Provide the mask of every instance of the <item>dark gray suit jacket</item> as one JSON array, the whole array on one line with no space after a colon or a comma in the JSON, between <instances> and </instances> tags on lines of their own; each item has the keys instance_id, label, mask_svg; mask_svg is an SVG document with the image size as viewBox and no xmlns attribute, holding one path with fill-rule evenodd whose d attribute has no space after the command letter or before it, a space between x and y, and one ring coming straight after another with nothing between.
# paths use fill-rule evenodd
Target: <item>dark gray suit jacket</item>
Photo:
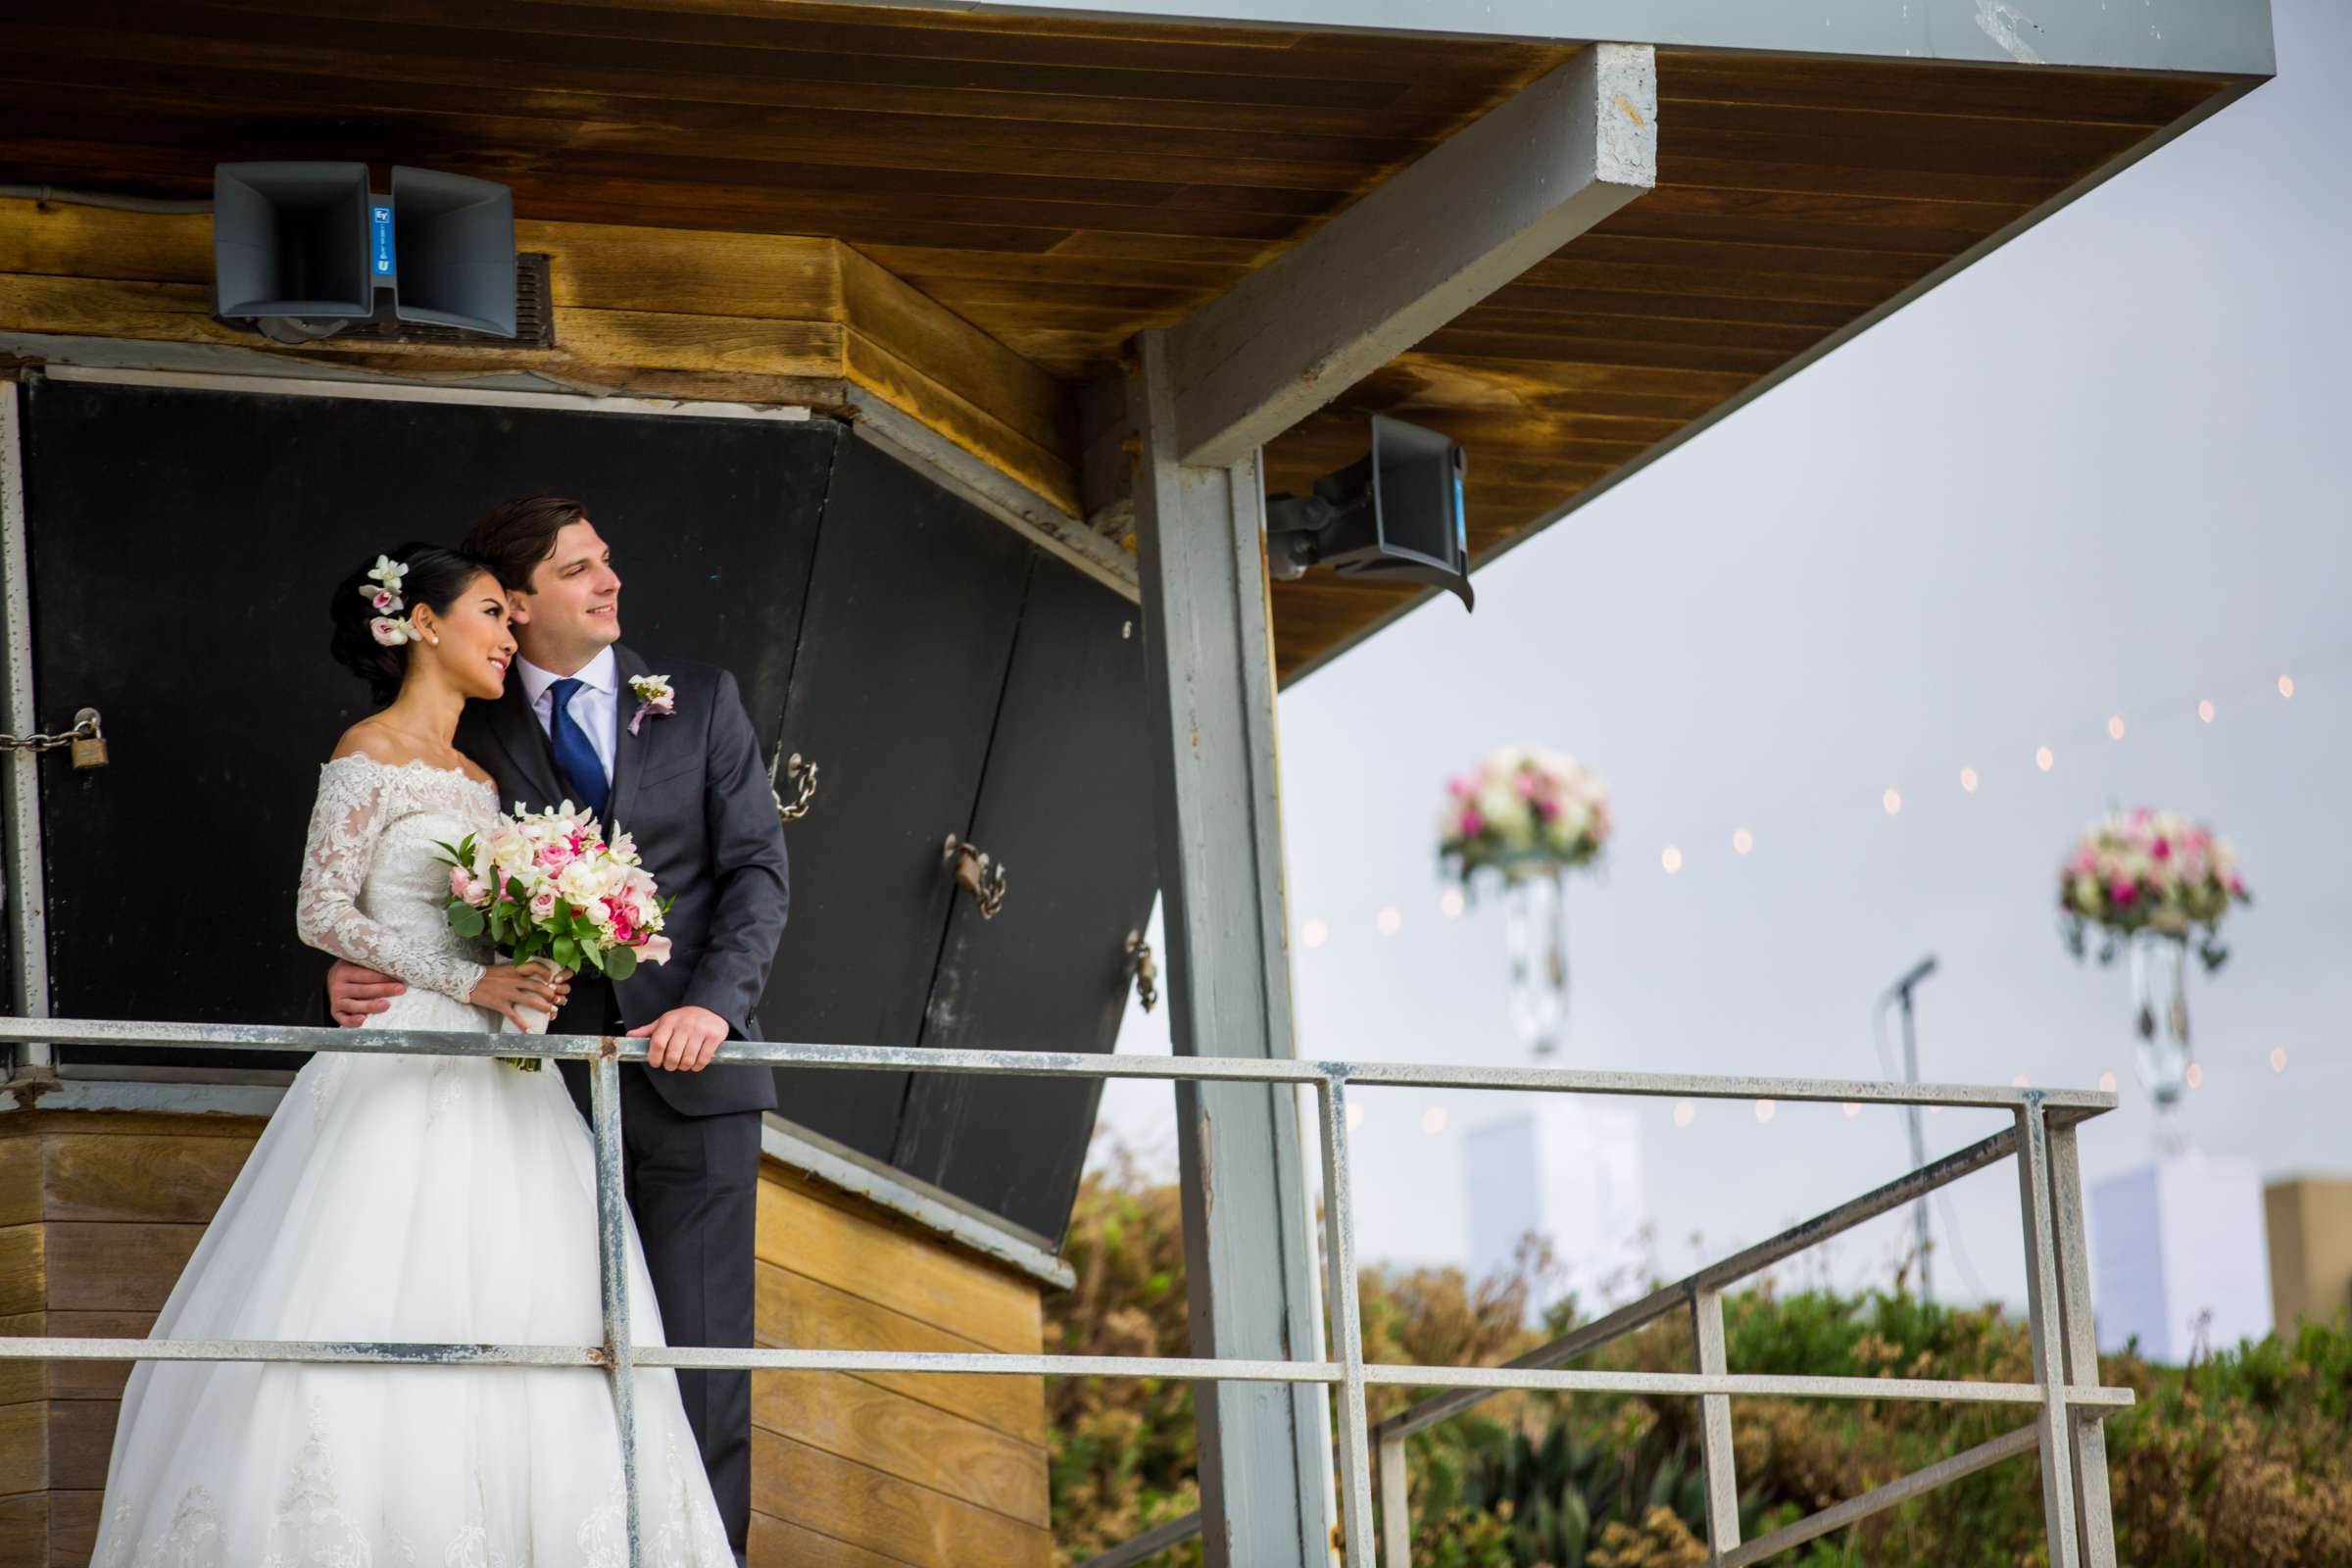
<instances>
[{"instance_id":1,"label":"dark gray suit jacket","mask_svg":"<svg viewBox=\"0 0 2352 1568\"><path fill-rule=\"evenodd\" d=\"M627 683L651 667L628 647L615 648L619 681L608 831L629 831L662 895L674 899L663 928L674 949L666 965L643 965L612 989L629 1027L637 1027L679 1005L701 1005L727 1020L734 1038L760 1039L756 1010L787 918L789 888L787 858L780 822L750 720L732 674L712 666L677 662L663 667L676 697L672 715L647 716L635 735L628 728L639 705ZM511 674L503 698L469 704L457 730L457 746L496 776L504 809L520 801L534 809L550 808L568 797L518 672ZM698 1073L652 1071L647 1076L673 1109L688 1115L776 1108L772 1076L764 1066L714 1064Z\"/></svg>"}]
</instances>

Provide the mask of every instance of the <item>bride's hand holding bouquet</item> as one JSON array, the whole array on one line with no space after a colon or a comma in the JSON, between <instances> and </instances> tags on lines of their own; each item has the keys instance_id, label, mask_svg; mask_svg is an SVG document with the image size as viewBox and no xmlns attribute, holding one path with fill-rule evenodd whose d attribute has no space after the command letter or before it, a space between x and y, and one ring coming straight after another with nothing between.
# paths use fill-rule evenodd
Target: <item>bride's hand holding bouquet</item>
<instances>
[{"instance_id":1,"label":"bride's hand holding bouquet","mask_svg":"<svg viewBox=\"0 0 2352 1568\"><path fill-rule=\"evenodd\" d=\"M452 878L446 916L453 931L467 937L490 936L512 975L488 974L522 982L533 965L553 971L554 979L592 969L616 982L631 976L640 962L665 963L670 943L661 932L670 901L662 897L626 832L607 839L592 814L565 802L555 810L532 813L517 805L513 816L455 845L441 844ZM498 1009L518 1032L544 1034L552 1013L532 1004L535 995L527 983L505 987L515 994L478 999ZM505 1057L515 1066L535 1071L541 1057Z\"/></svg>"}]
</instances>

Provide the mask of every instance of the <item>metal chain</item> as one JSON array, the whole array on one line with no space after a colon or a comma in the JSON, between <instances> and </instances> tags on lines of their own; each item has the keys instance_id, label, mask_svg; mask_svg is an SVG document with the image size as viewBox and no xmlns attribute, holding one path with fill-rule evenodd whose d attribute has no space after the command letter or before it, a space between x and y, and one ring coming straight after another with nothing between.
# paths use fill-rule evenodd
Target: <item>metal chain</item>
<instances>
[{"instance_id":1,"label":"metal chain","mask_svg":"<svg viewBox=\"0 0 2352 1568\"><path fill-rule=\"evenodd\" d=\"M0 752L20 751L41 753L65 748L79 740L91 740L99 738L99 721L93 717L82 719L68 731L57 734L35 733L20 736L0 733Z\"/></svg>"}]
</instances>

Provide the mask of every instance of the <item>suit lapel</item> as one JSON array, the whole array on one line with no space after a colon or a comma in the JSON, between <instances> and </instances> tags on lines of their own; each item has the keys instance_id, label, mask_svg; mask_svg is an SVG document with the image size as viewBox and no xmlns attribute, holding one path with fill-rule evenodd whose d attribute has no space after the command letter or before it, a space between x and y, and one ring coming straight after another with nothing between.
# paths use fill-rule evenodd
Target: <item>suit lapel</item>
<instances>
[{"instance_id":1,"label":"suit lapel","mask_svg":"<svg viewBox=\"0 0 2352 1568\"><path fill-rule=\"evenodd\" d=\"M614 710L613 764L607 821L607 830L616 833L626 827L632 809L653 721L635 727L638 733L632 733L631 721L639 703L629 684L635 677L648 673L649 665L625 645L615 645L616 685Z\"/></svg>"},{"instance_id":2,"label":"suit lapel","mask_svg":"<svg viewBox=\"0 0 2352 1568\"><path fill-rule=\"evenodd\" d=\"M525 783L533 808L550 808L566 793L558 784L552 752L535 716L519 670L511 669L505 692L498 700L488 705L491 733L508 756L508 776Z\"/></svg>"}]
</instances>

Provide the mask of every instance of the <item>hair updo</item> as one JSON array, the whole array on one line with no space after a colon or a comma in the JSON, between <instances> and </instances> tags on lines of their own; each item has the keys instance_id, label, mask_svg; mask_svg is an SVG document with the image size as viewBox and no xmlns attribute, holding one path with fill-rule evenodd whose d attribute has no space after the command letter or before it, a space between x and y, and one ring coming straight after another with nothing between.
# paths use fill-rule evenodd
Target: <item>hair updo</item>
<instances>
[{"instance_id":1,"label":"hair updo","mask_svg":"<svg viewBox=\"0 0 2352 1568\"><path fill-rule=\"evenodd\" d=\"M406 672L410 649L407 645L387 647L377 642L370 625L380 613L363 593L376 584L368 574L376 559L371 556L337 584L330 608L333 629L329 648L332 658L368 682L377 705L389 705L398 695ZM483 562L458 551L411 541L385 554L408 568L399 588L403 608L390 613L396 618L408 616L421 605L444 616L479 576L492 571Z\"/></svg>"}]
</instances>

